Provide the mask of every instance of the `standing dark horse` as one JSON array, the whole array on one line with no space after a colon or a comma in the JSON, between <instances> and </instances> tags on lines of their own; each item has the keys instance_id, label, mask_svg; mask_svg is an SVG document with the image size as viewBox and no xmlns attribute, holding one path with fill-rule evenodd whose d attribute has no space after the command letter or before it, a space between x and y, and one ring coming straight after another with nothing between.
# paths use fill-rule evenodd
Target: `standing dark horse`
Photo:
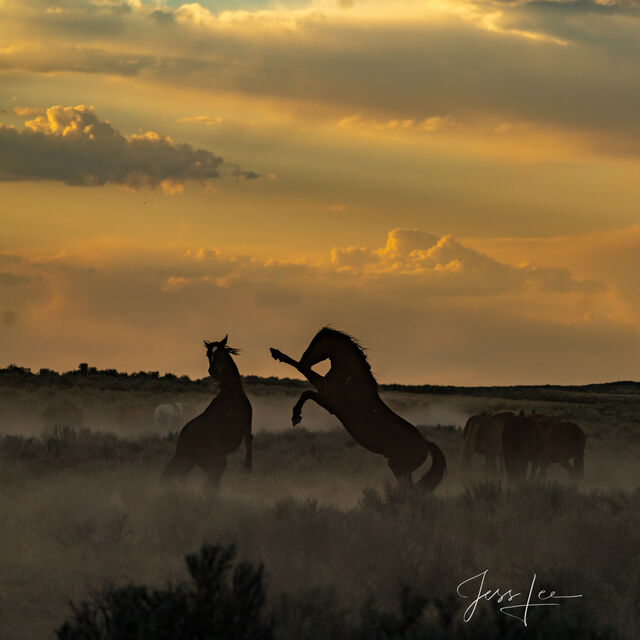
<instances>
[{"instance_id":1,"label":"standing dark horse","mask_svg":"<svg viewBox=\"0 0 640 640\"><path fill-rule=\"evenodd\" d=\"M517 415L507 411L497 415L504 416L502 435L502 448L507 478L510 483L518 483L526 481L528 475L533 478L537 466L540 453L540 431L533 415L526 416L522 411Z\"/></svg>"},{"instance_id":2,"label":"standing dark horse","mask_svg":"<svg viewBox=\"0 0 640 640\"><path fill-rule=\"evenodd\" d=\"M227 335L223 340L216 342L204 342L209 366L209 375L220 383L219 392L204 411L185 425L178 438L175 454L166 467L163 473L163 478L186 477L196 464L208 474L208 483L217 489L221 477L226 467L226 456L237 449L244 438L246 449L244 467L250 470L252 463L252 437L251 429L252 407L242 388L240 375L236 365L231 356L239 351L227 346Z\"/></svg>"},{"instance_id":3,"label":"standing dark horse","mask_svg":"<svg viewBox=\"0 0 640 640\"><path fill-rule=\"evenodd\" d=\"M586 437L584 431L575 423L556 419L533 413L533 418L538 427L539 433L537 468L536 477L542 479L546 478L547 466L552 463L558 463L567 471L572 479L580 481L584 472L584 454ZM573 459L573 465L568 461Z\"/></svg>"},{"instance_id":4,"label":"standing dark horse","mask_svg":"<svg viewBox=\"0 0 640 640\"><path fill-rule=\"evenodd\" d=\"M414 426L392 411L380 398L377 385L363 350L356 340L344 333L325 327L318 332L298 362L276 349L271 349L272 358L292 366L308 379L316 389L303 392L293 409L292 424L300 423L302 407L307 400L312 400L337 417L355 441L367 449L386 457L390 468L399 481L411 483L411 473L419 467L431 452L433 462L428 472L417 484L422 488L432 492L441 481L446 471L446 461L442 452L436 444L425 439ZM328 358L332 365L325 377L313 371L312 366Z\"/></svg>"},{"instance_id":5,"label":"standing dark horse","mask_svg":"<svg viewBox=\"0 0 640 640\"><path fill-rule=\"evenodd\" d=\"M474 454L479 454L485 456L485 470L490 475L500 478L502 458L502 433L505 420L501 417L506 414L491 415L486 413L472 416L466 422L463 434L464 438L460 468L463 475L469 471Z\"/></svg>"}]
</instances>

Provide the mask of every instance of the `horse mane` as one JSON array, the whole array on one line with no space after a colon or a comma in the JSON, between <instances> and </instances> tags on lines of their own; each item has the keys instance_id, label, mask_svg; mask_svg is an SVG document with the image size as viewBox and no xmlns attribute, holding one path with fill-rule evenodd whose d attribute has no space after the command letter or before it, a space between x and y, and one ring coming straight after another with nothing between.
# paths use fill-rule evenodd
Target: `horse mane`
<instances>
[{"instance_id":1,"label":"horse mane","mask_svg":"<svg viewBox=\"0 0 640 640\"><path fill-rule=\"evenodd\" d=\"M350 345L356 352L360 358L361 363L373 381L377 385L375 378L371 369L371 366L366 355L366 349L359 340L345 332L337 330L327 326L325 326L319 331L314 340L326 335L335 337Z\"/></svg>"}]
</instances>

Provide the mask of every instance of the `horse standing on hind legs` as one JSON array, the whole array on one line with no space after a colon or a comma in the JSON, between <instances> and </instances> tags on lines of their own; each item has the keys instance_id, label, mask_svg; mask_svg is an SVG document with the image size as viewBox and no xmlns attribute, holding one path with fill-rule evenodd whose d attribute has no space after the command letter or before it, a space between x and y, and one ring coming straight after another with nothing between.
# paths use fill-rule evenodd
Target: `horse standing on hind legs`
<instances>
[{"instance_id":1,"label":"horse standing on hind legs","mask_svg":"<svg viewBox=\"0 0 640 640\"><path fill-rule=\"evenodd\" d=\"M424 438L416 427L392 411L380 398L376 381L372 373L363 349L355 339L345 333L325 327L317 333L298 362L274 348L270 349L272 358L292 366L302 374L317 389L304 391L293 408L292 423L295 427L301 420L302 407L307 400L312 400L337 417L355 441L367 449L386 457L391 471L400 482L412 484L411 473L423 464L429 453L433 459L431 467L417 485L424 489L432 492L443 478L446 472L446 462L443 453L436 444ZM324 377L311 369L314 365L326 359L330 360L331 368Z\"/></svg>"},{"instance_id":2,"label":"horse standing on hind legs","mask_svg":"<svg viewBox=\"0 0 640 640\"><path fill-rule=\"evenodd\" d=\"M223 340L216 342L204 342L209 366L208 370L211 377L219 382L220 388L218 393L204 411L185 425L180 432L176 446L176 452L165 468L162 478L169 479L176 477L185 478L196 464L208 474L208 485L218 488L220 479L226 467L226 456L237 449L244 438L246 449L244 465L248 471L252 467L252 442L253 438L251 430L252 407L243 389L239 372L231 356L237 354L238 350L227 346L227 335Z\"/></svg>"}]
</instances>

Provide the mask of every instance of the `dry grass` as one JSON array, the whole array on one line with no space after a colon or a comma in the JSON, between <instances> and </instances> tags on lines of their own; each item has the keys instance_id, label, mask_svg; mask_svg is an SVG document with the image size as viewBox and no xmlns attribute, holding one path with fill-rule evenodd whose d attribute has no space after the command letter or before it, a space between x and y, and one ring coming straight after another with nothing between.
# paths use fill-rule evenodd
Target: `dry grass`
<instances>
[{"instance_id":1,"label":"dry grass","mask_svg":"<svg viewBox=\"0 0 640 640\"><path fill-rule=\"evenodd\" d=\"M48 638L69 614L68 599L79 600L109 583L160 585L185 578L184 555L197 550L203 542L236 544L243 559L266 563L271 607L286 593L318 599L335 598L342 608L354 611L370 593L385 607L396 601L400 583L408 583L429 597L450 596L461 581L487 568L495 586L524 589L535 571L542 585L582 595L598 620L610 624L626 638L640 637L638 555L640 547L639 428L632 409L609 398L567 403L472 397L435 398L399 393L389 395L401 412L448 411L464 416L486 407L491 410L524 408L562 415L581 423L588 435L585 484L579 489L569 485L559 470L548 484L509 490L479 479L465 488L455 473L462 439L454 428L430 428L428 435L442 447L449 462L449 476L433 496L396 490L383 459L351 444L344 430L259 432L255 441L253 474L243 472L240 452L232 456L218 496L204 491L202 475L195 473L185 486L161 486L158 476L174 445L173 438L121 429L128 438L94 431L108 426L106 407L119 399L95 400L93 430L48 429L40 436L3 436L0 448L0 638L10 640ZM282 397L264 395L287 420L293 394ZM17 394L17 403L26 402L26 394Z\"/></svg>"}]
</instances>

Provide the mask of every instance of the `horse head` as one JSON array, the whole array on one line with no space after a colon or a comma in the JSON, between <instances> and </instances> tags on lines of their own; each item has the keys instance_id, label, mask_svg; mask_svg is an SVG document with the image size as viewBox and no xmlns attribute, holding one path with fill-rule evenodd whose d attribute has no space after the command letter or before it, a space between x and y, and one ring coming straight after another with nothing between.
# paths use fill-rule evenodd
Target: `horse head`
<instances>
[{"instance_id":1,"label":"horse head","mask_svg":"<svg viewBox=\"0 0 640 640\"><path fill-rule=\"evenodd\" d=\"M346 376L352 379L366 379L368 383L376 384L363 347L355 338L343 332L324 326L314 337L300 359L300 364L308 369L328 358L331 362L331 370L335 375Z\"/></svg>"},{"instance_id":2,"label":"horse head","mask_svg":"<svg viewBox=\"0 0 640 640\"><path fill-rule=\"evenodd\" d=\"M209 364L208 373L215 379L220 379L227 371L232 363L231 354L237 354L238 350L227 346L228 334L222 340L210 342L204 339L204 343Z\"/></svg>"}]
</instances>

